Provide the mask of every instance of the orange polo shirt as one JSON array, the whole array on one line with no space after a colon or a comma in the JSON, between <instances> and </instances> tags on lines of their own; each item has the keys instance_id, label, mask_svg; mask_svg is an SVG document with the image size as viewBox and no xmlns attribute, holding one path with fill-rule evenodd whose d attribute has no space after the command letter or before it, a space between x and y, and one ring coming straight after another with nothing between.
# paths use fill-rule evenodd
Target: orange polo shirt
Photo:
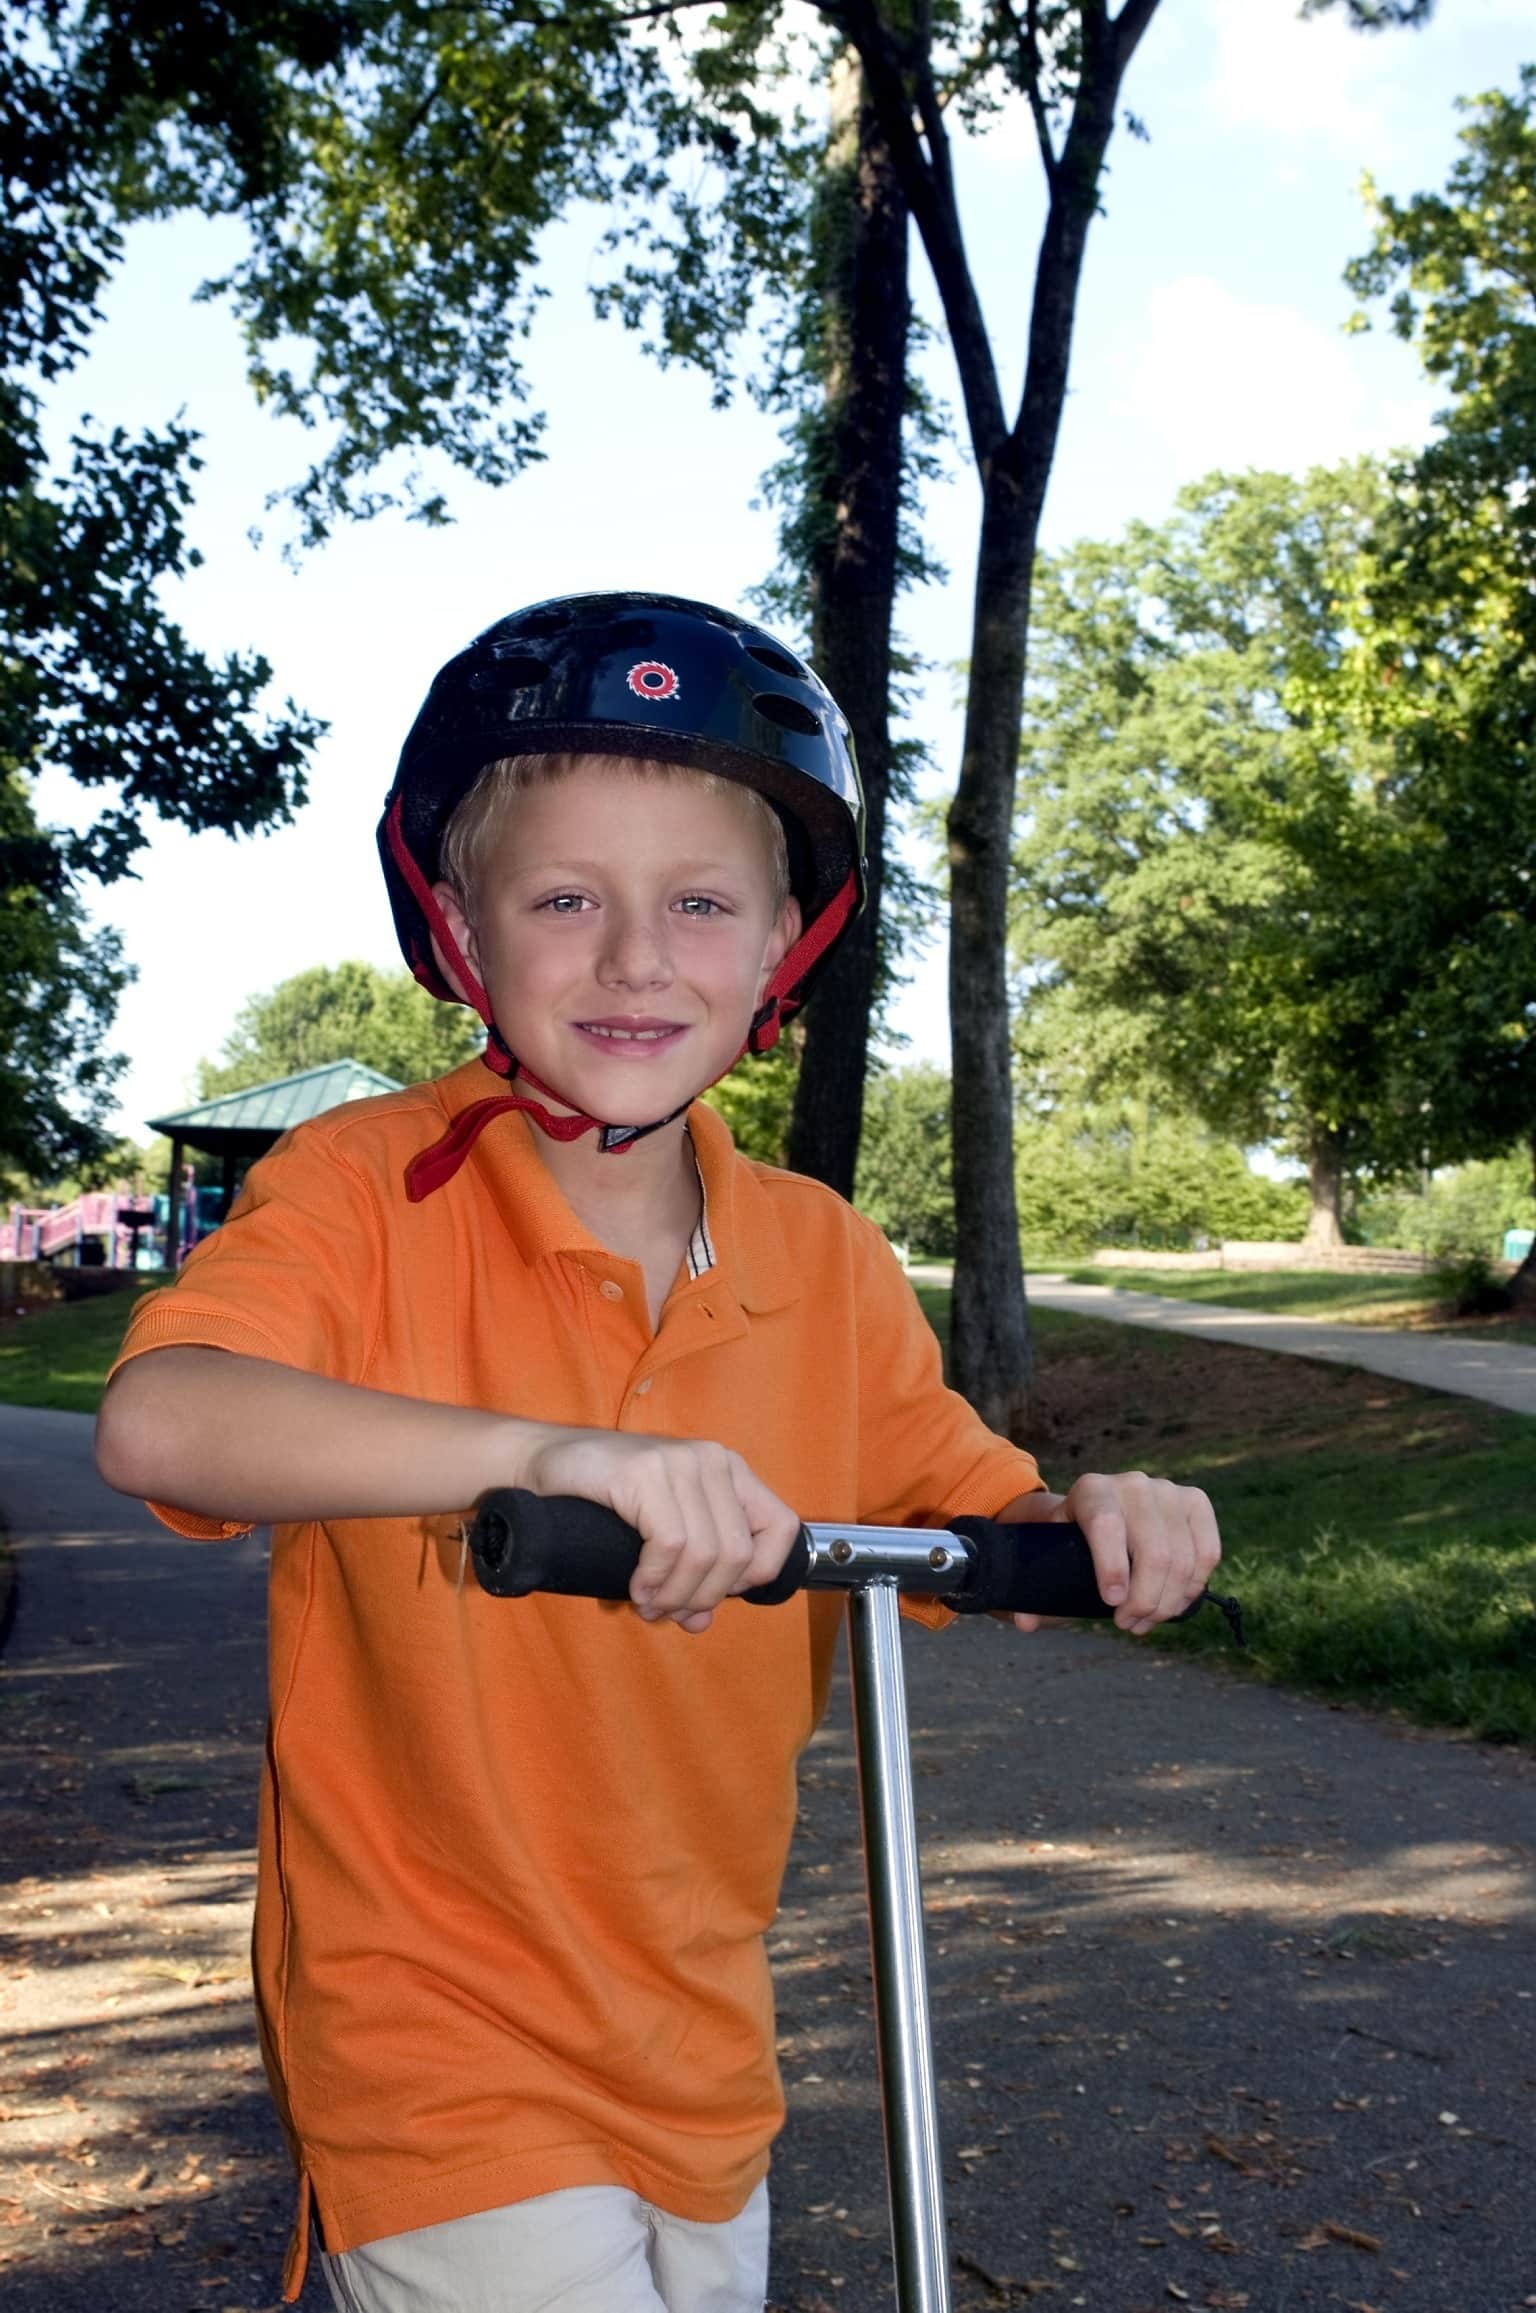
<instances>
[{"instance_id":1,"label":"orange polo shirt","mask_svg":"<svg viewBox=\"0 0 1536 2313\"><path fill-rule=\"evenodd\" d=\"M703 1636L644 1622L627 1607L556 1598L496 1601L465 1580L448 1519L374 1519L279 1526L272 1536L269 1733L261 1815L254 1965L264 2056L304 2189L287 2294L299 2290L310 2193L333 2250L572 2185L618 2184L687 2219L729 2219L761 2178L783 2113L763 1933L774 1915L795 1812L794 1766L825 1705L839 1610L830 1596L764 1609L729 1600ZM1040 1482L1032 1460L996 1437L942 1383L936 1343L883 1236L822 1185L742 1160L713 1110L690 1111L714 1265L679 1278L652 1333L640 1269L595 1241L562 1200L521 1115L498 1120L448 1187L413 1207L402 1193L405 1168L485 1086L478 1061L439 1082L344 1107L295 1131L254 1169L229 1220L133 1318L123 1358L171 1345L210 1344L390 1392L570 1424L722 1441L808 1519L938 1523L945 1514L990 1514ZM238 1527L162 1509L178 1531L215 1537Z\"/></svg>"}]
</instances>

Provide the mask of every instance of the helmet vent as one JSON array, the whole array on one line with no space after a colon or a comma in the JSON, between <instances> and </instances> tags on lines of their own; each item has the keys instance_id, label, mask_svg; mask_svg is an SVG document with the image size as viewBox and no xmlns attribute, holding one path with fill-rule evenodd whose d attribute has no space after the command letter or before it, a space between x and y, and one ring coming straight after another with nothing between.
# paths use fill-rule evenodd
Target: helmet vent
<instances>
[{"instance_id":1,"label":"helmet vent","mask_svg":"<svg viewBox=\"0 0 1536 2313\"><path fill-rule=\"evenodd\" d=\"M486 687L502 690L528 689L548 680L550 669L545 661L522 650L503 645L496 650L497 666Z\"/></svg>"},{"instance_id":2,"label":"helmet vent","mask_svg":"<svg viewBox=\"0 0 1536 2313\"><path fill-rule=\"evenodd\" d=\"M799 700L776 693L757 695L753 701L754 710L767 721L781 728L809 737L821 736L821 723L816 714Z\"/></svg>"},{"instance_id":3,"label":"helmet vent","mask_svg":"<svg viewBox=\"0 0 1536 2313\"><path fill-rule=\"evenodd\" d=\"M753 644L745 645L747 655L774 673L788 678L804 680L807 676L807 670L802 664L784 652L765 644Z\"/></svg>"}]
</instances>

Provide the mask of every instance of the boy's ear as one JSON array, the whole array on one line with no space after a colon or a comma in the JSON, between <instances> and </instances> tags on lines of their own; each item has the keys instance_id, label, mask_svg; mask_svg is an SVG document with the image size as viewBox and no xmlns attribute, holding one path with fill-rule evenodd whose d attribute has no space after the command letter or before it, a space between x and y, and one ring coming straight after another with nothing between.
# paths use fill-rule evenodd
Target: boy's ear
<instances>
[{"instance_id":1,"label":"boy's ear","mask_svg":"<svg viewBox=\"0 0 1536 2313\"><path fill-rule=\"evenodd\" d=\"M433 886L433 893L459 951L470 969L478 978L481 970L475 933L452 886L443 880ZM476 1009L473 996L463 983L462 977L434 932L431 937L433 955L441 975L462 1001Z\"/></svg>"},{"instance_id":2,"label":"boy's ear","mask_svg":"<svg viewBox=\"0 0 1536 2313\"><path fill-rule=\"evenodd\" d=\"M800 936L802 928L802 913L798 902L792 895L786 901L770 934L759 984L759 1000L766 984Z\"/></svg>"}]
</instances>

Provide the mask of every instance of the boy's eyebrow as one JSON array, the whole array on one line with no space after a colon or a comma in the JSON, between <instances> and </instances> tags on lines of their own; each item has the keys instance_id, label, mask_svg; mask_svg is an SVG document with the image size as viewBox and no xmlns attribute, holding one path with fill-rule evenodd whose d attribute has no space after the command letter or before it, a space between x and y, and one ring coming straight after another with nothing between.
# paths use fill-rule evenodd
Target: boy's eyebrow
<instances>
[{"instance_id":1,"label":"boy's eyebrow","mask_svg":"<svg viewBox=\"0 0 1536 2313\"><path fill-rule=\"evenodd\" d=\"M572 873L602 874L611 871L614 863L583 858L573 854L564 854L528 863L512 862L504 872L511 877L523 878ZM694 876L706 874L751 875L753 863L748 860L726 860L717 855L707 854L668 860L665 870L669 878Z\"/></svg>"}]
</instances>

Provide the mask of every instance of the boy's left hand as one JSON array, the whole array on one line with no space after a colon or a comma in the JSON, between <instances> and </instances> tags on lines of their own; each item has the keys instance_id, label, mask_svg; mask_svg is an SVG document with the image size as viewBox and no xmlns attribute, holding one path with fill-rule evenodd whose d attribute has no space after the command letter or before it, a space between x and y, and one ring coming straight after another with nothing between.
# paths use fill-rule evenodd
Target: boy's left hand
<instances>
[{"instance_id":1,"label":"boy's left hand","mask_svg":"<svg viewBox=\"0 0 1536 2313\"><path fill-rule=\"evenodd\" d=\"M1078 1478L1064 1497L1042 1491L1019 1499L1005 1515L1016 1522L1075 1522L1081 1527L1093 1558L1098 1588L1118 1627L1138 1635L1179 1614L1200 1595L1221 1559L1220 1539L1213 1507L1203 1491L1136 1472L1113 1475L1088 1474ZM1012 1617L1018 1630L1038 1630L1045 1618L1022 1614Z\"/></svg>"}]
</instances>

